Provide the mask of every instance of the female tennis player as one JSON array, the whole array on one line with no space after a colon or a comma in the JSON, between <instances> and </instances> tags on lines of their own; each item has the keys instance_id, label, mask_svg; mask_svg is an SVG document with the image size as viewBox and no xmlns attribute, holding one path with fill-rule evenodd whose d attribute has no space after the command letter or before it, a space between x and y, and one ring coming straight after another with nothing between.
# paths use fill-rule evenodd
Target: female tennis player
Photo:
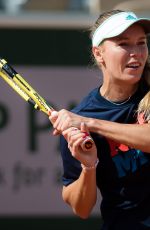
<instances>
[{"instance_id":1,"label":"female tennis player","mask_svg":"<svg viewBox=\"0 0 150 230\"><path fill-rule=\"evenodd\" d=\"M148 122L150 118L149 112L149 108L150 70L149 58L147 42L147 37L150 32L150 20L139 18L132 12L126 12L118 10L111 10L113 11L103 13L97 20L91 30L92 48L93 55L97 64L103 75L103 83L91 92L83 100L78 106L71 111L61 110L55 116L51 115L49 120L53 121L54 135L61 131L64 137L61 137L61 152L64 170L63 177L63 188L62 195L65 202L71 206L75 214L83 218L87 218L90 214L95 204L97 197L97 188L100 190L102 198L100 206L103 223L102 230L135 230L150 229L150 125ZM81 142L89 135L91 135L95 143L90 151L84 151L81 147Z\"/></svg>"}]
</instances>

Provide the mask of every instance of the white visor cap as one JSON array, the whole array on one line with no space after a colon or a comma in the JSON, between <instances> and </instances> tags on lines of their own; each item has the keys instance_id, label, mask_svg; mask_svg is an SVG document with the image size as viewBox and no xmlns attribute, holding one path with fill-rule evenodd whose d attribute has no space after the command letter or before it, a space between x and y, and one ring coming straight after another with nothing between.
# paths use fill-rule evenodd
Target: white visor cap
<instances>
[{"instance_id":1,"label":"white visor cap","mask_svg":"<svg viewBox=\"0 0 150 230\"><path fill-rule=\"evenodd\" d=\"M92 46L99 46L102 42L104 39L115 37L121 34L132 25L135 23L137 23L141 25L144 29L146 34L149 34L150 32L150 19L146 18L139 18L132 12L121 12L111 16L102 23L96 30L93 35L92 42Z\"/></svg>"}]
</instances>

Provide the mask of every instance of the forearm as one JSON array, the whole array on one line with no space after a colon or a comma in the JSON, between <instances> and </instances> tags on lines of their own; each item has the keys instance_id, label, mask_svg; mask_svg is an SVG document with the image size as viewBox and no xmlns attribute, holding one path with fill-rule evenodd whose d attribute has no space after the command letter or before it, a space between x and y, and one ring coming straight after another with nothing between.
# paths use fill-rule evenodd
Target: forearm
<instances>
[{"instance_id":1,"label":"forearm","mask_svg":"<svg viewBox=\"0 0 150 230\"><path fill-rule=\"evenodd\" d=\"M87 218L96 202L97 195L96 178L96 169L91 169L93 170L82 170L82 171L78 180L77 180L68 186L67 187L63 187L63 191L62 195L65 202L69 204L72 208L75 214L81 217L82 218Z\"/></svg>"},{"instance_id":2,"label":"forearm","mask_svg":"<svg viewBox=\"0 0 150 230\"><path fill-rule=\"evenodd\" d=\"M142 151L146 152L150 152L150 124L145 124L141 125L137 124L121 124L119 123L102 120L94 119L89 119L88 122L88 127L90 131L90 132L94 132L104 136L117 142L127 145L136 149L140 149Z\"/></svg>"}]
</instances>

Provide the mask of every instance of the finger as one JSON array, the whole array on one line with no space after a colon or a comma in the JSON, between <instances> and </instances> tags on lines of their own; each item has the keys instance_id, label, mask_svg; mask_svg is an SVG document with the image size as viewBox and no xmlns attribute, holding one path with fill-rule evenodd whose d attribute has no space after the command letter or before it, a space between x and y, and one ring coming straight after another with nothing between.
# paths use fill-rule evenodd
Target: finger
<instances>
[{"instance_id":1,"label":"finger","mask_svg":"<svg viewBox=\"0 0 150 230\"><path fill-rule=\"evenodd\" d=\"M65 137L68 142L73 141L73 136L75 136L80 133L81 133L80 130L74 127L70 127L72 128L69 128L66 130L62 132L63 136ZM75 139L78 137L74 137Z\"/></svg>"},{"instance_id":2,"label":"finger","mask_svg":"<svg viewBox=\"0 0 150 230\"><path fill-rule=\"evenodd\" d=\"M85 139L89 138L90 135L88 129L87 125L83 122L82 121L80 126L81 132L85 133L84 134L83 139Z\"/></svg>"},{"instance_id":3,"label":"finger","mask_svg":"<svg viewBox=\"0 0 150 230\"><path fill-rule=\"evenodd\" d=\"M62 125L66 120L64 116L59 114L57 117L58 118L54 121L53 126L55 129L60 130L61 130L61 127Z\"/></svg>"},{"instance_id":4,"label":"finger","mask_svg":"<svg viewBox=\"0 0 150 230\"><path fill-rule=\"evenodd\" d=\"M63 131L62 134L68 142L69 138L70 133L71 134L73 128L71 128L73 127L69 128Z\"/></svg>"},{"instance_id":5,"label":"finger","mask_svg":"<svg viewBox=\"0 0 150 230\"><path fill-rule=\"evenodd\" d=\"M83 142L83 136L84 134L83 133L79 131L80 132L75 133L77 134L71 135L69 136L68 141L68 142L70 146L73 146L77 143L75 142L79 143L77 142L82 140Z\"/></svg>"},{"instance_id":6,"label":"finger","mask_svg":"<svg viewBox=\"0 0 150 230\"><path fill-rule=\"evenodd\" d=\"M53 111L50 113L49 120L50 120L53 125L55 121L56 121L58 117L58 112L57 111Z\"/></svg>"},{"instance_id":7,"label":"finger","mask_svg":"<svg viewBox=\"0 0 150 230\"><path fill-rule=\"evenodd\" d=\"M52 117L58 117L58 112L56 111L52 111L51 114Z\"/></svg>"},{"instance_id":8,"label":"finger","mask_svg":"<svg viewBox=\"0 0 150 230\"><path fill-rule=\"evenodd\" d=\"M80 145L81 145L82 141L82 137L79 138L78 136L78 138L71 143L70 141L69 144L69 148L71 152L74 157L78 157L77 156L80 152L81 150L83 152Z\"/></svg>"},{"instance_id":9,"label":"finger","mask_svg":"<svg viewBox=\"0 0 150 230\"><path fill-rule=\"evenodd\" d=\"M55 136L60 135L60 132L56 129L54 129L53 134Z\"/></svg>"},{"instance_id":10,"label":"finger","mask_svg":"<svg viewBox=\"0 0 150 230\"><path fill-rule=\"evenodd\" d=\"M71 150L74 155L74 157L75 155L77 159L79 155L79 154L83 153L87 153L86 149L85 152L81 147L81 146L83 139L82 137L79 138L75 140L77 141L74 141L73 145L69 147L71 147Z\"/></svg>"},{"instance_id":11,"label":"finger","mask_svg":"<svg viewBox=\"0 0 150 230\"><path fill-rule=\"evenodd\" d=\"M82 122L81 121L80 129L82 132L86 132L89 133L88 127L87 127L86 123Z\"/></svg>"},{"instance_id":12,"label":"finger","mask_svg":"<svg viewBox=\"0 0 150 230\"><path fill-rule=\"evenodd\" d=\"M76 128L73 127L71 131L68 135L68 141L71 142L72 142L81 136L82 136L82 134L80 130Z\"/></svg>"},{"instance_id":13,"label":"finger","mask_svg":"<svg viewBox=\"0 0 150 230\"><path fill-rule=\"evenodd\" d=\"M70 127L76 127L76 125L73 125L73 122L71 116L72 118L72 113L69 112L69 111L62 109L64 110L59 111L59 115L56 121L53 126L53 127L62 132Z\"/></svg>"},{"instance_id":14,"label":"finger","mask_svg":"<svg viewBox=\"0 0 150 230\"><path fill-rule=\"evenodd\" d=\"M70 133L72 128L73 127L67 129L63 131L62 132L63 137L64 136L68 135L68 133Z\"/></svg>"}]
</instances>

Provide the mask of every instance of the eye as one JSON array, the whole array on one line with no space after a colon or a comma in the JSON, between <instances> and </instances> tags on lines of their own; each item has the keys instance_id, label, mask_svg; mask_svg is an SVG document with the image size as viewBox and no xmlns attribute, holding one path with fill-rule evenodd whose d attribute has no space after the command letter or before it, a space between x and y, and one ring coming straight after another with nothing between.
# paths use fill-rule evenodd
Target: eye
<instances>
[{"instance_id":1,"label":"eye","mask_svg":"<svg viewBox=\"0 0 150 230\"><path fill-rule=\"evenodd\" d=\"M119 43L119 46L128 46L128 43L126 42L123 42Z\"/></svg>"},{"instance_id":2,"label":"eye","mask_svg":"<svg viewBox=\"0 0 150 230\"><path fill-rule=\"evenodd\" d=\"M140 41L139 40L138 45L146 45L146 41Z\"/></svg>"}]
</instances>

